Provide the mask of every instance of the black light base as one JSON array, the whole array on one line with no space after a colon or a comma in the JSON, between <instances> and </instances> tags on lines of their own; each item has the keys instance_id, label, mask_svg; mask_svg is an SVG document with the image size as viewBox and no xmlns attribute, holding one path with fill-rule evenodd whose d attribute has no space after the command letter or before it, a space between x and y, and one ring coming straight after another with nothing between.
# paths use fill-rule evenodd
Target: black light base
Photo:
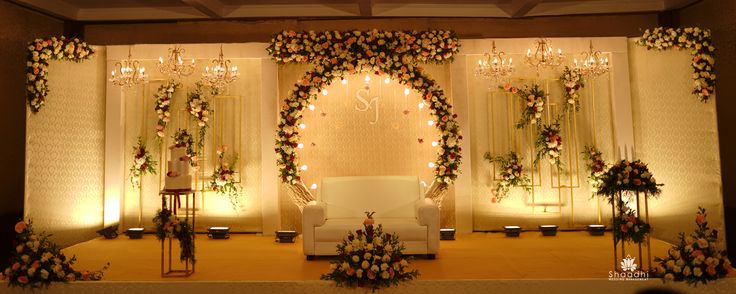
<instances>
[{"instance_id":1,"label":"black light base","mask_svg":"<svg viewBox=\"0 0 736 294\"><path fill-rule=\"evenodd\" d=\"M227 227L210 227L209 229L208 227L208 232L207 236L212 239L229 239L230 235L229 233L231 228Z\"/></svg>"},{"instance_id":2,"label":"black light base","mask_svg":"<svg viewBox=\"0 0 736 294\"><path fill-rule=\"evenodd\" d=\"M276 238L277 236L276 242L283 243L294 243L295 237L297 236L297 232L292 230L279 230L281 231L276 231Z\"/></svg>"},{"instance_id":3,"label":"black light base","mask_svg":"<svg viewBox=\"0 0 736 294\"><path fill-rule=\"evenodd\" d=\"M604 225L599 225L595 224L597 225L589 225L587 226L587 230L591 236L603 236L605 232L606 226Z\"/></svg>"},{"instance_id":4,"label":"black light base","mask_svg":"<svg viewBox=\"0 0 736 294\"><path fill-rule=\"evenodd\" d=\"M455 229L449 228L445 229L440 229L440 240L455 240Z\"/></svg>"},{"instance_id":5,"label":"black light base","mask_svg":"<svg viewBox=\"0 0 736 294\"><path fill-rule=\"evenodd\" d=\"M96 233L102 236L106 239L114 239L118 237L118 225L113 225L115 226L110 226L97 231Z\"/></svg>"},{"instance_id":6,"label":"black light base","mask_svg":"<svg viewBox=\"0 0 736 294\"><path fill-rule=\"evenodd\" d=\"M539 228L543 236L556 236L558 230L558 226L556 225L540 225Z\"/></svg>"},{"instance_id":7,"label":"black light base","mask_svg":"<svg viewBox=\"0 0 736 294\"><path fill-rule=\"evenodd\" d=\"M504 230L507 237L519 237L522 229L521 228L520 226L504 226Z\"/></svg>"},{"instance_id":8,"label":"black light base","mask_svg":"<svg viewBox=\"0 0 736 294\"><path fill-rule=\"evenodd\" d=\"M128 228L130 229L126 230L126 235L127 235L129 239L141 239L143 238L144 228Z\"/></svg>"}]
</instances>

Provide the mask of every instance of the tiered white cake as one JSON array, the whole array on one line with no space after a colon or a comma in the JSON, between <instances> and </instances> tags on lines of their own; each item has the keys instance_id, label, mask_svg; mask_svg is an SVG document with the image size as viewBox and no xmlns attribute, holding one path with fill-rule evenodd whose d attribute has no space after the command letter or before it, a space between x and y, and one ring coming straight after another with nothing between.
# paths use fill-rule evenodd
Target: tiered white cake
<instances>
[{"instance_id":1,"label":"tiered white cake","mask_svg":"<svg viewBox=\"0 0 736 294\"><path fill-rule=\"evenodd\" d=\"M170 158L168 162L168 169L165 180L165 190L187 190L191 189L192 176L190 174L190 165L189 158L186 154L186 148L180 147L175 147L171 149Z\"/></svg>"}]
</instances>

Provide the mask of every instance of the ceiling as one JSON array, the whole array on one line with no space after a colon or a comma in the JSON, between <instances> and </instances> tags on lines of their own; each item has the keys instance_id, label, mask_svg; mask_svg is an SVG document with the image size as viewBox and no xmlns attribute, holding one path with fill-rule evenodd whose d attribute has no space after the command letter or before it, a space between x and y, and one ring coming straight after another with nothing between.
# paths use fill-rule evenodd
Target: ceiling
<instances>
[{"instance_id":1,"label":"ceiling","mask_svg":"<svg viewBox=\"0 0 736 294\"><path fill-rule=\"evenodd\" d=\"M155 20L189 20L243 18L308 17L337 17L341 18L360 17L487 17L514 18L541 16L620 13L657 12L681 8L700 0L458 0L450 1L428 0L10 0L15 3L69 20L84 21L132 21Z\"/></svg>"}]
</instances>

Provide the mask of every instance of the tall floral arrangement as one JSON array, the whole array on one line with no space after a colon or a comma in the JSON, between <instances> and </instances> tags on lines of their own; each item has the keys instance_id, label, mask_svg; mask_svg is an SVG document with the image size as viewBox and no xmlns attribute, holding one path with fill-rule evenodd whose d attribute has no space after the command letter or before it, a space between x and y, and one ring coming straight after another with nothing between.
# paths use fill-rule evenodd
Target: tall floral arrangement
<instances>
[{"instance_id":1,"label":"tall floral arrangement","mask_svg":"<svg viewBox=\"0 0 736 294\"><path fill-rule=\"evenodd\" d=\"M380 75L387 74L392 79L417 91L427 105L437 128L440 132L437 158L435 162L435 181L444 188L456 179L461 161L461 150L460 143L462 136L456 121L457 116L453 112L447 97L437 83L424 70L418 63L445 63L451 60L459 50L459 41L455 33L450 31L436 30L418 32L392 31L355 31L300 32L292 31L283 31L274 36L267 51L278 64L308 62L314 65L295 85L288 93L280 110L275 150L278 155L277 162L282 182L295 186L301 184L298 158L296 152L300 137L299 130L304 109L314 100L321 89L329 85L337 78L364 72L368 72Z\"/></svg>"},{"instance_id":2,"label":"tall floral arrangement","mask_svg":"<svg viewBox=\"0 0 736 294\"><path fill-rule=\"evenodd\" d=\"M79 62L92 58L94 56L95 50L85 42L82 41L77 38L67 38L63 36L59 37L43 38L36 39L28 44L28 51L26 67L26 97L30 108L33 113L37 113L45 104L45 98L48 94L50 90L48 86L48 68L50 60L63 60Z\"/></svg>"},{"instance_id":3,"label":"tall floral arrangement","mask_svg":"<svg viewBox=\"0 0 736 294\"><path fill-rule=\"evenodd\" d=\"M156 235L158 240L163 240L166 238L175 238L179 240L180 246L180 260L195 263L195 249L193 240L194 238L194 233L193 229L186 218L183 222L168 209L163 209L158 211L156 215L153 219L154 224L156 227Z\"/></svg>"},{"instance_id":4,"label":"tall floral arrangement","mask_svg":"<svg viewBox=\"0 0 736 294\"><path fill-rule=\"evenodd\" d=\"M512 93L518 96L521 100L523 104L523 108L520 120L516 124L516 128L520 129L525 127L528 125L533 125L540 121L542 116L547 95L538 84L533 84L530 86L526 86L522 89L515 87L510 84L506 84L499 87L504 91Z\"/></svg>"},{"instance_id":5,"label":"tall floral arrangement","mask_svg":"<svg viewBox=\"0 0 736 294\"><path fill-rule=\"evenodd\" d=\"M499 202L507 197L511 187L523 187L527 192L531 191L531 181L523 172L522 158L516 152L512 151L504 156L491 156L490 152L487 152L483 157L492 164L499 163L499 169L498 173L499 177L495 190L495 196L490 200L495 203Z\"/></svg>"},{"instance_id":6,"label":"tall floral arrangement","mask_svg":"<svg viewBox=\"0 0 736 294\"><path fill-rule=\"evenodd\" d=\"M582 154L585 161L585 165L588 172L588 181L591 186L591 190L593 195L597 194L602 183L602 177L606 170L606 162L603 160L602 153L598 148L592 145L584 147Z\"/></svg>"},{"instance_id":7,"label":"tall floral arrangement","mask_svg":"<svg viewBox=\"0 0 736 294\"><path fill-rule=\"evenodd\" d=\"M181 148L185 148L187 157L189 157L190 167L191 165L193 170L198 170L199 167L197 162L198 158L198 155L194 148L194 139L192 135L185 129L178 129L172 137L174 142L169 148L175 148L173 147Z\"/></svg>"},{"instance_id":8,"label":"tall floral arrangement","mask_svg":"<svg viewBox=\"0 0 736 294\"><path fill-rule=\"evenodd\" d=\"M142 180L141 178L147 174L156 174L156 168L157 162L153 158L151 154L148 150L146 145L143 141L142 137L138 137L137 144L133 148L133 157L134 155L133 163L130 169L130 178L131 182L135 187L139 187Z\"/></svg>"},{"instance_id":9,"label":"tall floral arrangement","mask_svg":"<svg viewBox=\"0 0 736 294\"><path fill-rule=\"evenodd\" d=\"M535 144L537 151L535 162L536 163L544 157L546 157L551 164L559 168L563 167L560 158L563 145L563 141L560 132L560 126L559 122L554 122L552 123L543 125L536 139Z\"/></svg>"},{"instance_id":10,"label":"tall floral arrangement","mask_svg":"<svg viewBox=\"0 0 736 294\"><path fill-rule=\"evenodd\" d=\"M166 127L171 118L171 112L170 110L171 104L175 91L181 87L181 84L173 80L170 80L160 86L154 95L155 99L155 110L158 117L156 128L156 133L159 138L164 138L166 134Z\"/></svg>"},{"instance_id":11,"label":"tall floral arrangement","mask_svg":"<svg viewBox=\"0 0 736 294\"><path fill-rule=\"evenodd\" d=\"M218 158L218 163L210 178L209 186L211 190L219 194L228 196L234 209L236 209L240 201L240 196L242 188L236 180L236 173L235 168L237 161L237 155L233 155L229 161L226 160L227 145L223 145L218 147L216 151Z\"/></svg>"},{"instance_id":12,"label":"tall floral arrangement","mask_svg":"<svg viewBox=\"0 0 736 294\"><path fill-rule=\"evenodd\" d=\"M201 149L204 147L204 142L207 129L209 125L209 116L211 113L210 105L206 97L203 88L204 86L201 81L196 83L195 89L187 94L187 104L186 109L192 118L197 124L199 132L199 139L197 142L198 148Z\"/></svg>"},{"instance_id":13,"label":"tall floral arrangement","mask_svg":"<svg viewBox=\"0 0 736 294\"><path fill-rule=\"evenodd\" d=\"M618 209L620 213L614 218L613 227L614 240L617 244L620 241L638 243L644 242L647 234L649 234L651 228L649 224L646 223L638 217L635 210L629 207L625 201L618 201Z\"/></svg>"},{"instance_id":14,"label":"tall floral arrangement","mask_svg":"<svg viewBox=\"0 0 736 294\"><path fill-rule=\"evenodd\" d=\"M714 68L715 62L715 48L713 45L710 30L702 29L698 27L674 28L657 27L657 28L645 30L637 44L645 47L649 50L654 49L660 51L670 49L680 49L689 50L692 56L692 60L691 65L693 69L692 80L693 78L693 94L697 96L701 102L707 102L715 91L715 86L716 76Z\"/></svg>"},{"instance_id":15,"label":"tall floral arrangement","mask_svg":"<svg viewBox=\"0 0 736 294\"><path fill-rule=\"evenodd\" d=\"M564 108L566 110L572 108L577 112L580 108L580 91L584 86L584 80L583 75L580 69L576 68L570 68L566 65L560 77L560 82L562 83L564 90L563 95L566 102Z\"/></svg>"},{"instance_id":16,"label":"tall floral arrangement","mask_svg":"<svg viewBox=\"0 0 736 294\"><path fill-rule=\"evenodd\" d=\"M704 284L725 277L733 270L732 265L725 250L719 250L717 244L719 242L717 230L708 228L706 209L699 207L695 220L697 227L694 232L687 236L683 232L678 235L679 242L670 249L667 256L654 258L656 263L655 274L666 281L684 281L691 285Z\"/></svg>"},{"instance_id":17,"label":"tall floral arrangement","mask_svg":"<svg viewBox=\"0 0 736 294\"><path fill-rule=\"evenodd\" d=\"M611 203L618 192L623 192L646 193L649 197L658 196L661 192L659 185L646 164L638 160L631 162L627 160L622 160L609 167L601 177L601 180L597 194L608 197Z\"/></svg>"},{"instance_id":18,"label":"tall floral arrangement","mask_svg":"<svg viewBox=\"0 0 736 294\"><path fill-rule=\"evenodd\" d=\"M0 274L0 280L7 280L10 287L16 287L36 289L49 287L53 282L64 282L99 280L103 279L103 271L107 269L109 264L105 265L100 271L77 271L73 267L77 257L68 257L62 253L58 245L52 242L49 234L42 233L36 234L33 229L32 222L19 221L15 226L15 237L13 241L14 249L10 254L9 266Z\"/></svg>"},{"instance_id":19,"label":"tall floral arrangement","mask_svg":"<svg viewBox=\"0 0 736 294\"><path fill-rule=\"evenodd\" d=\"M415 279L420 273L416 270L409 270L409 258L403 255L404 246L397 235L383 232L382 224L375 226L375 222L372 217L373 213L366 212L367 218L363 223L365 229L354 232L349 232L347 238L337 245L337 259L330 262L330 271L321 276L321 280L333 280L340 286L368 288L375 290Z\"/></svg>"}]
</instances>

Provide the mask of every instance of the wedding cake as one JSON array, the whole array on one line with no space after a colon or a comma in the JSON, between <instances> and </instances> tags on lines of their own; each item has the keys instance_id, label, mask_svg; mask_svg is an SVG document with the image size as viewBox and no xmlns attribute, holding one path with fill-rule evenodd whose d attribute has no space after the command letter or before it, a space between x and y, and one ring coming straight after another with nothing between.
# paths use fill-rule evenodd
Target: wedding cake
<instances>
[{"instance_id":1,"label":"wedding cake","mask_svg":"<svg viewBox=\"0 0 736 294\"><path fill-rule=\"evenodd\" d=\"M192 176L190 174L190 159L186 153L186 148L180 147L175 147L171 149L165 181L165 190L187 190L191 189Z\"/></svg>"}]
</instances>

